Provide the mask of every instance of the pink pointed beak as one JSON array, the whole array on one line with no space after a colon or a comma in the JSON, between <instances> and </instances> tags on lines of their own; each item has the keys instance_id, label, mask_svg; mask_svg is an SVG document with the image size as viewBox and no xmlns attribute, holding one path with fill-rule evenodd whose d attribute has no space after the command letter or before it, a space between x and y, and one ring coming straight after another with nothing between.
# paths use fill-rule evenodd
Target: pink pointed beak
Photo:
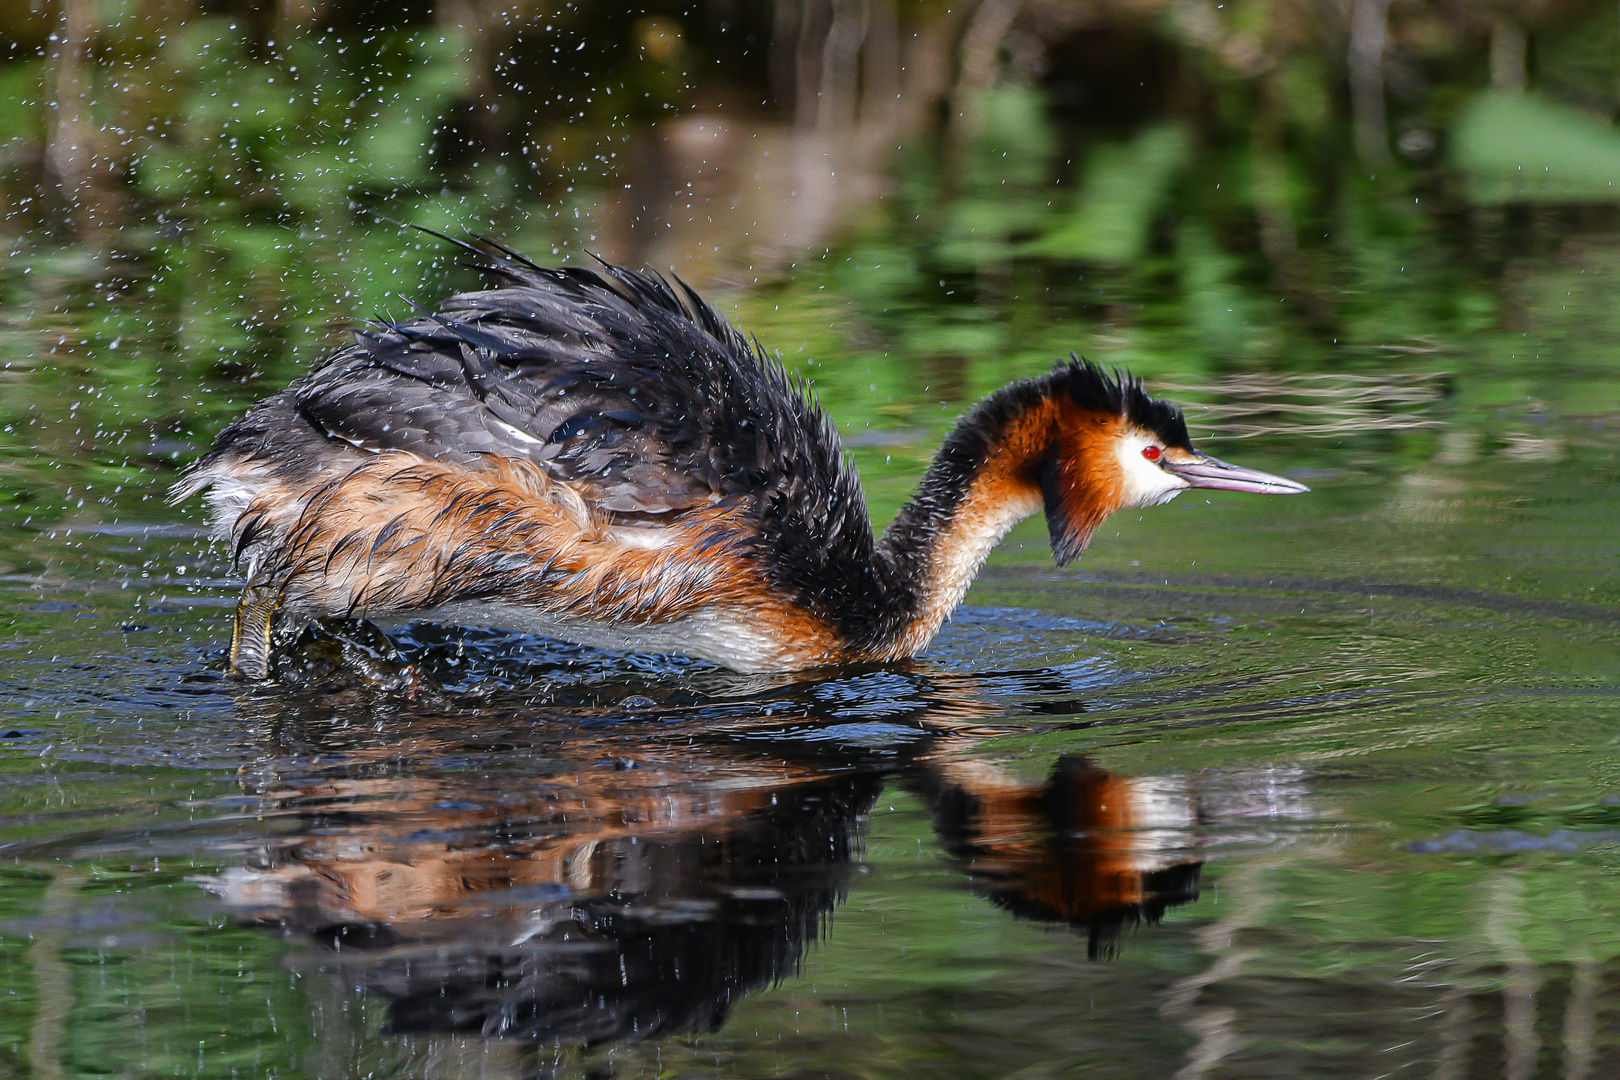
<instances>
[{"instance_id":1,"label":"pink pointed beak","mask_svg":"<svg viewBox=\"0 0 1620 1080\"><path fill-rule=\"evenodd\" d=\"M1289 494L1306 493L1310 491L1307 486L1283 477L1227 463L1198 452L1195 461L1184 463L1166 461L1162 463L1165 468L1183 479L1193 488L1197 488L1271 494Z\"/></svg>"}]
</instances>

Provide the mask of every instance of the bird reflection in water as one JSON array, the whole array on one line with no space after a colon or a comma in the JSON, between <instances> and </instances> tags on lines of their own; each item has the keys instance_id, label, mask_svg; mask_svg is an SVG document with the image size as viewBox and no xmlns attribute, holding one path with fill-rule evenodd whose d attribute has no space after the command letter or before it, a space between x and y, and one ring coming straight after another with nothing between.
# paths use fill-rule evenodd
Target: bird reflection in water
<instances>
[{"instance_id":1,"label":"bird reflection in water","mask_svg":"<svg viewBox=\"0 0 1620 1080\"><path fill-rule=\"evenodd\" d=\"M202 881L238 918L315 944L347 982L388 999L391 1032L500 1035L583 1045L716 1029L741 996L792 976L848 888L863 820L888 782L913 790L930 806L941 841L996 903L1020 916L1071 923L1089 936L1092 956L1106 952L1121 926L1156 919L1167 907L1196 898L1199 874L1188 795L1171 784L1118 777L1078 758L1063 759L1045 782L1028 782L966 752L995 729L981 726L989 711L944 679L933 679L907 715L866 726L834 723L813 708L749 716L644 719L586 731L580 721L532 726L522 746L491 747L464 719L394 719L372 743L353 733L364 726L295 700L253 702L261 732L277 746L250 782L266 829L249 860Z\"/></svg>"},{"instance_id":2,"label":"bird reflection in water","mask_svg":"<svg viewBox=\"0 0 1620 1080\"><path fill-rule=\"evenodd\" d=\"M1182 784L1170 778L1129 779L1100 769L1084 758L1064 757L1044 784L1023 783L987 762L964 759L921 772L921 780L935 814L936 829L947 850L967 861L968 868L997 904L1018 915L1042 921L1066 922L1088 933L1091 959L1111 955L1122 927L1157 921L1169 907L1196 899L1202 863L1191 856L1195 818L1191 797Z\"/></svg>"}]
</instances>

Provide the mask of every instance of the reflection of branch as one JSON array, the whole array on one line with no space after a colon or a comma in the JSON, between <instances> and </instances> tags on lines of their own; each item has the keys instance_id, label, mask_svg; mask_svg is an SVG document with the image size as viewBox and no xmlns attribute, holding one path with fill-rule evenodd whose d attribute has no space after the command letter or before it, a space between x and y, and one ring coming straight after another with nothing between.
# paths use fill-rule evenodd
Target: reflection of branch
<instances>
[{"instance_id":1,"label":"reflection of branch","mask_svg":"<svg viewBox=\"0 0 1620 1080\"><path fill-rule=\"evenodd\" d=\"M1569 1080L1585 1080L1589 1076L1595 1053L1594 1038L1595 1018L1594 997L1599 991L1599 965L1589 957L1574 961L1569 997L1565 1010L1563 1036L1565 1077Z\"/></svg>"},{"instance_id":2,"label":"reflection of branch","mask_svg":"<svg viewBox=\"0 0 1620 1080\"><path fill-rule=\"evenodd\" d=\"M1385 395L1372 391L1349 396L1329 404L1311 405L1276 401L1226 405L1196 404L1187 406L1211 416L1225 418L1259 415L1278 412L1335 414L1344 412L1354 405L1395 404L1428 404L1436 399L1432 396L1417 393ZM1301 396L1329 397L1327 394Z\"/></svg>"},{"instance_id":3,"label":"reflection of branch","mask_svg":"<svg viewBox=\"0 0 1620 1080\"><path fill-rule=\"evenodd\" d=\"M71 971L61 957L67 919L71 911L73 899L85 877L76 870L56 870L46 888L41 903L41 926L27 952L27 960L34 976L38 1007L30 1029L29 1056L33 1076L39 1080L54 1080L67 1075L60 1058L65 1035L65 1020L73 1004Z\"/></svg>"},{"instance_id":4,"label":"reflection of branch","mask_svg":"<svg viewBox=\"0 0 1620 1080\"><path fill-rule=\"evenodd\" d=\"M1533 1072L1541 1041L1536 1031L1536 995L1541 979L1538 967L1523 947L1522 930L1528 916L1523 903L1523 883L1516 873L1499 875L1491 887L1483 929L1485 938L1496 947L1506 964L1503 992L1503 1014L1505 1061L1504 1075L1510 1080L1526 1080Z\"/></svg>"},{"instance_id":5,"label":"reflection of branch","mask_svg":"<svg viewBox=\"0 0 1620 1080\"><path fill-rule=\"evenodd\" d=\"M1473 1009L1468 991L1459 981L1441 994L1440 1005L1444 1018L1439 1025L1440 1050L1434 1075L1435 1080L1465 1080L1470 1040L1470 1025L1473 1019Z\"/></svg>"},{"instance_id":6,"label":"reflection of branch","mask_svg":"<svg viewBox=\"0 0 1620 1080\"><path fill-rule=\"evenodd\" d=\"M780 108L795 101L797 82L797 47L801 17L797 0L774 0L771 32L767 56L767 77L773 98Z\"/></svg>"},{"instance_id":7,"label":"reflection of branch","mask_svg":"<svg viewBox=\"0 0 1620 1080\"><path fill-rule=\"evenodd\" d=\"M1171 384L1158 388L1173 393L1212 393L1240 400L1220 403L1184 403L1184 409L1193 419L1214 425L1213 433L1226 438L1248 438L1261 435L1298 434L1328 436L1367 431L1409 430L1444 426L1438 420L1409 413L1386 411L1402 407L1427 407L1441 400L1444 373L1414 373L1382 376L1322 375L1310 376L1240 375L1218 381L1213 388ZM1278 416L1272 423L1232 424L1230 420Z\"/></svg>"},{"instance_id":8,"label":"reflection of branch","mask_svg":"<svg viewBox=\"0 0 1620 1080\"><path fill-rule=\"evenodd\" d=\"M1360 385L1390 387L1433 383L1444 379L1448 373L1418 372L1365 376L1343 374L1321 375L1272 375L1264 373L1252 373L1229 376L1217 381L1214 387L1216 392L1251 392L1255 390L1284 390L1290 393L1305 393L1313 386L1356 386ZM1182 392L1201 392L1209 387L1180 384L1160 384L1163 389ZM1378 346L1377 348L1394 350L1398 346ZM1439 351L1415 348L1410 351Z\"/></svg>"},{"instance_id":9,"label":"reflection of branch","mask_svg":"<svg viewBox=\"0 0 1620 1080\"><path fill-rule=\"evenodd\" d=\"M1445 426L1442 421L1413 418L1383 418L1348 419L1329 424L1284 424L1223 426L1205 429L1203 437L1239 440L1265 436L1302 435L1322 437L1377 431L1392 431L1441 428Z\"/></svg>"},{"instance_id":10,"label":"reflection of branch","mask_svg":"<svg viewBox=\"0 0 1620 1080\"><path fill-rule=\"evenodd\" d=\"M1437 354L1447 351L1443 345L1429 343L1430 339L1420 336L1414 340L1427 342L1421 345L1383 344L1366 346L1362 347L1371 351L1384 352L1405 355L1420 355ZM1434 376L1415 376L1419 377L1436 377Z\"/></svg>"},{"instance_id":11,"label":"reflection of branch","mask_svg":"<svg viewBox=\"0 0 1620 1080\"><path fill-rule=\"evenodd\" d=\"M1160 1009L1161 1016L1178 1021L1200 1040L1188 1053L1188 1061L1175 1075L1175 1080L1198 1080L1241 1045L1241 1037L1235 1032L1237 1011L1228 1007L1199 1006L1198 1000L1204 989L1237 976L1244 964L1262 951L1255 947L1236 947L1238 932L1262 924L1263 917L1275 897L1274 891L1261 887L1261 877L1275 864L1274 860L1251 860L1225 877L1227 904L1224 915L1197 932L1200 947L1217 958L1207 970L1176 980Z\"/></svg>"}]
</instances>

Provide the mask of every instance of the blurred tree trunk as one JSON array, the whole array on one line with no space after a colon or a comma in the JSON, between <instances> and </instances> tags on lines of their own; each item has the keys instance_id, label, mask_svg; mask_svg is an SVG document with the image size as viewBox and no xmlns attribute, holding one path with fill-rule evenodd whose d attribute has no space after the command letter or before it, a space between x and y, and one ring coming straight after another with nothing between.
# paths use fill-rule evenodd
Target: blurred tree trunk
<instances>
[{"instance_id":1,"label":"blurred tree trunk","mask_svg":"<svg viewBox=\"0 0 1620 1080\"><path fill-rule=\"evenodd\" d=\"M1277 98L1278 92L1269 78L1257 82L1251 132L1251 181L1261 249L1280 274L1286 272L1298 254L1297 228L1289 201L1288 168L1284 148L1285 116Z\"/></svg>"},{"instance_id":2,"label":"blurred tree trunk","mask_svg":"<svg viewBox=\"0 0 1620 1080\"><path fill-rule=\"evenodd\" d=\"M469 122L472 134L482 149L498 148L503 130L498 114L499 98L494 69L508 36L496 27L510 27L514 21L509 11L506 18L495 17L508 5L480 0L438 0L434 9L435 21L459 43L467 76L463 96L470 108Z\"/></svg>"},{"instance_id":3,"label":"blurred tree trunk","mask_svg":"<svg viewBox=\"0 0 1620 1080\"><path fill-rule=\"evenodd\" d=\"M832 22L832 0L800 0L800 19L796 37L794 91L794 115L796 126L806 129L817 127L824 65L824 54Z\"/></svg>"},{"instance_id":4,"label":"blurred tree trunk","mask_svg":"<svg viewBox=\"0 0 1620 1080\"><path fill-rule=\"evenodd\" d=\"M97 174L109 164L99 153L100 139L92 109L94 90L94 66L90 51L99 25L97 0L62 0L61 15L48 62L48 76L50 120L44 158L48 174L54 179L68 209L68 224L81 240L108 223L116 210L116 198Z\"/></svg>"},{"instance_id":5,"label":"blurred tree trunk","mask_svg":"<svg viewBox=\"0 0 1620 1080\"><path fill-rule=\"evenodd\" d=\"M859 60L867 29L868 16L866 0L832 0L833 14L822 52L822 69L815 125L824 131L839 131L851 128L855 122L859 88Z\"/></svg>"},{"instance_id":6,"label":"blurred tree trunk","mask_svg":"<svg viewBox=\"0 0 1620 1080\"><path fill-rule=\"evenodd\" d=\"M777 0L773 17L772 40L767 58L768 75L775 100L790 104L796 127L832 132L852 129L859 120L882 124L893 112L893 104L901 89L900 29L895 0Z\"/></svg>"},{"instance_id":7,"label":"blurred tree trunk","mask_svg":"<svg viewBox=\"0 0 1620 1080\"><path fill-rule=\"evenodd\" d=\"M1023 0L982 0L971 17L963 34L960 49L960 72L955 93L954 121L958 129L958 141L971 137L979 128L981 121L979 100L983 93L995 85L1000 75L1000 54L1003 43L1023 5Z\"/></svg>"},{"instance_id":8,"label":"blurred tree trunk","mask_svg":"<svg viewBox=\"0 0 1620 1080\"><path fill-rule=\"evenodd\" d=\"M1526 55L1528 46L1527 36L1523 26L1508 16L1498 16L1492 23L1489 60L1491 84L1496 89L1517 94L1525 90L1527 79Z\"/></svg>"},{"instance_id":9,"label":"blurred tree trunk","mask_svg":"<svg viewBox=\"0 0 1620 1080\"><path fill-rule=\"evenodd\" d=\"M901 85L900 32L895 0L869 0L863 54L861 116L866 122L879 125L889 125L895 116Z\"/></svg>"},{"instance_id":10,"label":"blurred tree trunk","mask_svg":"<svg viewBox=\"0 0 1620 1080\"><path fill-rule=\"evenodd\" d=\"M942 10L936 8L908 23L912 32L901 39L900 90L901 127L913 129L931 126L931 112L952 93L954 44L958 39L961 20L958 9Z\"/></svg>"},{"instance_id":11,"label":"blurred tree trunk","mask_svg":"<svg viewBox=\"0 0 1620 1080\"><path fill-rule=\"evenodd\" d=\"M1251 185L1261 250L1273 267L1273 282L1283 296L1298 307L1309 323L1320 328L1330 325L1335 315L1331 293L1318 285L1307 255L1300 249L1297 224L1292 205L1290 172L1286 149L1287 115L1283 102L1286 91L1281 76L1274 74L1257 80L1251 131Z\"/></svg>"},{"instance_id":12,"label":"blurred tree trunk","mask_svg":"<svg viewBox=\"0 0 1620 1080\"><path fill-rule=\"evenodd\" d=\"M323 17L329 9L329 0L281 0L277 19L278 33L284 36Z\"/></svg>"},{"instance_id":13,"label":"blurred tree trunk","mask_svg":"<svg viewBox=\"0 0 1620 1080\"><path fill-rule=\"evenodd\" d=\"M1392 160L1388 146L1383 60L1386 36L1386 23L1389 0L1354 0L1351 16L1348 58L1354 144L1362 164L1373 169L1390 164Z\"/></svg>"},{"instance_id":14,"label":"blurred tree trunk","mask_svg":"<svg viewBox=\"0 0 1620 1080\"><path fill-rule=\"evenodd\" d=\"M797 70L797 47L802 17L800 0L776 0L774 6L771 39L767 54L767 76L773 98L778 107L793 112L796 108Z\"/></svg>"}]
</instances>

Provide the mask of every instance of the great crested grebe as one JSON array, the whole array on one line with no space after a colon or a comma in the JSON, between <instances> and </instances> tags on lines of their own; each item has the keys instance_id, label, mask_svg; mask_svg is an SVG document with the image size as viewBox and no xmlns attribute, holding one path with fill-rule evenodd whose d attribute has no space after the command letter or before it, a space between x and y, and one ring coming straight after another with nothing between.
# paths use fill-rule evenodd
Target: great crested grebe
<instances>
[{"instance_id":1,"label":"great crested grebe","mask_svg":"<svg viewBox=\"0 0 1620 1080\"><path fill-rule=\"evenodd\" d=\"M973 405L943 443L913 498L875 538L861 488L833 425L802 386L684 285L603 264L602 271L543 268L501 248L484 266L498 281L402 323L382 323L225 429L174 491L177 500L207 488L217 537L228 542L248 581L236 613L229 667L244 678L268 676L273 616L403 618L497 626L615 649L686 654L748 673L909 658L925 648L963 596L987 554L1014 524L1044 508L1057 564L1073 561L1103 518L1120 508L1159 505L1189 487L1291 494L1309 489L1285 478L1226 464L1193 449L1179 408L1151 399L1135 380L1072 357L1042 377L1014 382Z\"/></svg>"}]
</instances>

